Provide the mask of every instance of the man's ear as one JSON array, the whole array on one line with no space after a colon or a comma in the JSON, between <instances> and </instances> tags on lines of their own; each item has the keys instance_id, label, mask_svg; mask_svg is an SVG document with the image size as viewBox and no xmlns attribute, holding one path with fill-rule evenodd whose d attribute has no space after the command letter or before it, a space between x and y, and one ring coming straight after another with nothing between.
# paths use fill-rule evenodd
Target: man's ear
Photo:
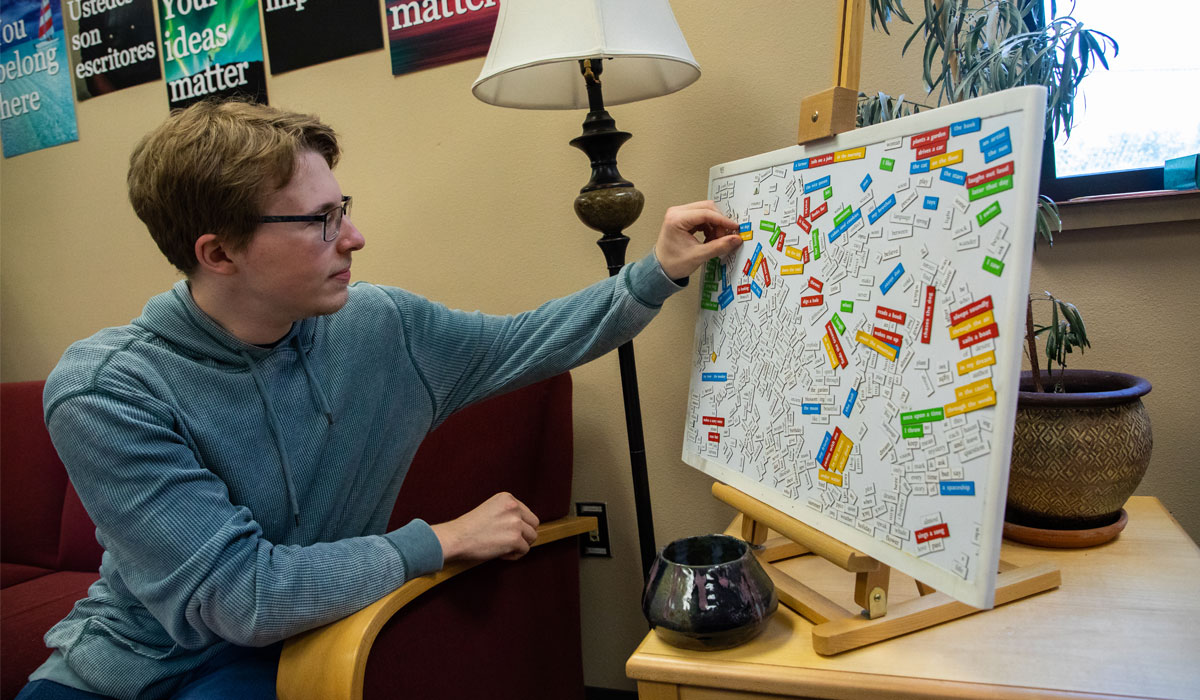
<instances>
[{"instance_id":1,"label":"man's ear","mask_svg":"<svg viewBox=\"0 0 1200 700\"><path fill-rule=\"evenodd\" d=\"M214 234L202 234L196 241L194 250L200 269L214 274L227 275L233 274L237 269L237 265L228 253L223 242Z\"/></svg>"}]
</instances>

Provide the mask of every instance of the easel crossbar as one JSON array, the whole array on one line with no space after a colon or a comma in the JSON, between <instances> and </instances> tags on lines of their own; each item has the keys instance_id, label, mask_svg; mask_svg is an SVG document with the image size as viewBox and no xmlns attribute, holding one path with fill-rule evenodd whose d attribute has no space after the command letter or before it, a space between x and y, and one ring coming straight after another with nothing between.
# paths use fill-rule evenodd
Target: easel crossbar
<instances>
[{"instance_id":1,"label":"easel crossbar","mask_svg":"<svg viewBox=\"0 0 1200 700\"><path fill-rule=\"evenodd\" d=\"M787 515L782 512L727 485L715 481L712 487L713 495L758 522L763 524L847 571L858 572L874 571L880 566L878 561L818 530Z\"/></svg>"}]
</instances>

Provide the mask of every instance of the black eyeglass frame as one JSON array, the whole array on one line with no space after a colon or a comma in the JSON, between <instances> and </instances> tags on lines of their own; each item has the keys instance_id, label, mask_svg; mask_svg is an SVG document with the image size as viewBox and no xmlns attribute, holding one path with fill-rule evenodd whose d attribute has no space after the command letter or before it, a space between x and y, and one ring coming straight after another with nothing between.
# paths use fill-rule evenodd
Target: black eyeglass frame
<instances>
[{"instance_id":1,"label":"black eyeglass frame","mask_svg":"<svg viewBox=\"0 0 1200 700\"><path fill-rule=\"evenodd\" d=\"M305 215L282 215L260 216L258 220L262 223L320 222L322 222L322 241L329 242L335 240L340 232L341 225L345 218L351 214L352 196L344 195L339 205L321 214ZM330 233L330 219L338 209L342 212L339 219L337 229Z\"/></svg>"}]
</instances>

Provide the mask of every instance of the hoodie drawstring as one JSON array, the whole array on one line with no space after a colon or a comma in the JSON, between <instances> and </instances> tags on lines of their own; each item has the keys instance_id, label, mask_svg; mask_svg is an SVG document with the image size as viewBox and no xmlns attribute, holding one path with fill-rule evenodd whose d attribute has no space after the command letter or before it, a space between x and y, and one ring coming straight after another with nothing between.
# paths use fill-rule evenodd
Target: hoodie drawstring
<instances>
[{"instance_id":1,"label":"hoodie drawstring","mask_svg":"<svg viewBox=\"0 0 1200 700\"><path fill-rule=\"evenodd\" d=\"M292 479L290 461L282 437L283 433L264 382L253 359L244 351L239 353L247 365L258 389L263 403L268 423L275 441L281 462L282 470L295 524L299 527L299 507L296 495L296 490ZM310 373L310 382L312 378Z\"/></svg>"},{"instance_id":2,"label":"hoodie drawstring","mask_svg":"<svg viewBox=\"0 0 1200 700\"><path fill-rule=\"evenodd\" d=\"M333 425L334 421L333 415L327 399L310 366L305 353L300 345L298 335L294 335L291 342L299 357L300 361L308 380L310 391L318 408L325 416L329 425Z\"/></svg>"}]
</instances>

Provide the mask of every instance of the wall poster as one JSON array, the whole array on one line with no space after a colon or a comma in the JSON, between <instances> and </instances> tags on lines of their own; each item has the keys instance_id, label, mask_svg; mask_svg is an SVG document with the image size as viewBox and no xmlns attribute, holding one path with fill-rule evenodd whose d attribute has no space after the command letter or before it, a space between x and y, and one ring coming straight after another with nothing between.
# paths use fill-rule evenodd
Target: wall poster
<instances>
[{"instance_id":1,"label":"wall poster","mask_svg":"<svg viewBox=\"0 0 1200 700\"><path fill-rule=\"evenodd\" d=\"M81 101L128 87L160 79L159 51L154 19L153 0L64 0L64 11L76 98Z\"/></svg>"},{"instance_id":2,"label":"wall poster","mask_svg":"<svg viewBox=\"0 0 1200 700\"><path fill-rule=\"evenodd\" d=\"M169 108L173 110L213 96L227 97L244 96L261 103L267 103L267 95L258 5L256 0L160 0L159 17Z\"/></svg>"},{"instance_id":3,"label":"wall poster","mask_svg":"<svg viewBox=\"0 0 1200 700\"><path fill-rule=\"evenodd\" d=\"M263 13L271 73L277 74L382 48L383 44L378 0L262 0Z\"/></svg>"},{"instance_id":4,"label":"wall poster","mask_svg":"<svg viewBox=\"0 0 1200 700\"><path fill-rule=\"evenodd\" d=\"M59 0L0 0L0 139L3 143L3 154L6 158L78 140L77 123L63 33L63 19Z\"/></svg>"},{"instance_id":5,"label":"wall poster","mask_svg":"<svg viewBox=\"0 0 1200 700\"><path fill-rule=\"evenodd\" d=\"M1045 89L1020 88L714 167L710 171L710 199L740 225L745 243L728 259L708 262L701 296L683 449L684 462L966 603L984 609L993 604L1020 366L1043 136Z\"/></svg>"},{"instance_id":6,"label":"wall poster","mask_svg":"<svg viewBox=\"0 0 1200 700\"><path fill-rule=\"evenodd\" d=\"M387 0L385 20L389 39L393 75L399 75L486 55L489 49L499 7L499 0Z\"/></svg>"}]
</instances>

